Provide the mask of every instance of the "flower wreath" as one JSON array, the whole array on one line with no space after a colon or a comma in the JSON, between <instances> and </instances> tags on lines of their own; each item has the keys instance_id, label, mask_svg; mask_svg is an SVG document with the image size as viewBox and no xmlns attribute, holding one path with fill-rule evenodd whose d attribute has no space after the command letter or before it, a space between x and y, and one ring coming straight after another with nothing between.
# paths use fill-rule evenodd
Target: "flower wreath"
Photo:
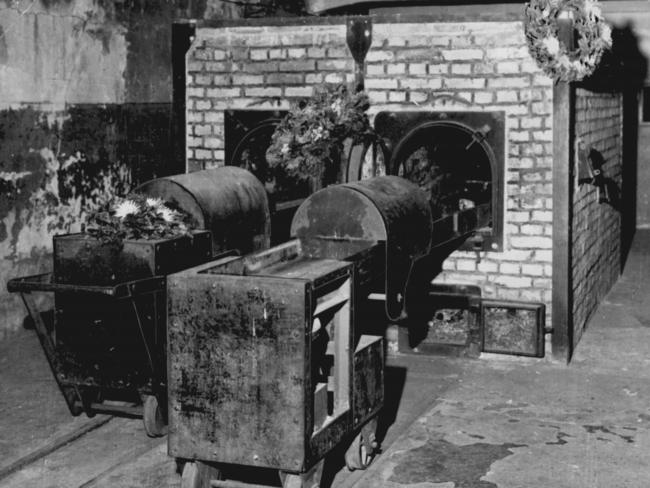
<instances>
[{"instance_id":1,"label":"flower wreath","mask_svg":"<svg viewBox=\"0 0 650 488\"><path fill-rule=\"evenodd\" d=\"M301 178L322 176L324 170L339 169L328 167L336 163L336 150L342 150L345 138L351 138L357 141L371 137L372 129L366 112L369 107L369 97L363 92L351 93L345 85L324 85L315 88L314 93L311 97L293 106L289 112L276 128L265 156L271 168L283 168L287 173Z\"/></svg>"},{"instance_id":2,"label":"flower wreath","mask_svg":"<svg viewBox=\"0 0 650 488\"><path fill-rule=\"evenodd\" d=\"M531 0L526 4L525 15L525 32L530 54L545 73L556 80L569 81L579 81L593 73L597 66L604 51L612 46L611 29L605 21L596 0ZM573 28L576 34L577 47L571 51L559 38L558 19L561 12L573 12Z\"/></svg>"}]
</instances>

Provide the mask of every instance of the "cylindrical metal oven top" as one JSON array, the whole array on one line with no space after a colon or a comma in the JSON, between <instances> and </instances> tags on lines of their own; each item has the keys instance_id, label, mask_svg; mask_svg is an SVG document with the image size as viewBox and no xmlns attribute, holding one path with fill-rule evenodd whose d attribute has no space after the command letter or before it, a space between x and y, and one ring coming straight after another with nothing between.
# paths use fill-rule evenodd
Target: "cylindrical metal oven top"
<instances>
[{"instance_id":1,"label":"cylindrical metal oven top","mask_svg":"<svg viewBox=\"0 0 650 488\"><path fill-rule=\"evenodd\" d=\"M360 250L358 246L384 241L386 245L386 312L393 320L401 315L405 288L412 263L420 257L427 255L430 251L432 234L432 217L426 194L414 184L405 179L394 176L381 176L366 180L328 187L310 196L297 210L292 223L291 234L304 242L316 240L328 241L328 245L321 248L330 250L333 255L320 257L344 258L341 254L341 246L346 246L351 255ZM336 241L342 245L333 245Z\"/></svg>"},{"instance_id":2,"label":"cylindrical metal oven top","mask_svg":"<svg viewBox=\"0 0 650 488\"><path fill-rule=\"evenodd\" d=\"M243 254L268 248L270 244L270 215L267 195L264 187L252 173L237 167L227 166L218 168L154 179L139 186L133 191L159 198L174 205L188 213L194 219L196 227L211 231L213 255L226 250L236 249Z\"/></svg>"}]
</instances>

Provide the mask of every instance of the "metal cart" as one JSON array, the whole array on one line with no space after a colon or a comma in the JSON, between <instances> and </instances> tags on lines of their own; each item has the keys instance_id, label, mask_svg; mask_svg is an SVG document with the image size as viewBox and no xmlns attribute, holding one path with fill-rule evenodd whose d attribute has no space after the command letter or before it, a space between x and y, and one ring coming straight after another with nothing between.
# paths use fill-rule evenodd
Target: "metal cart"
<instances>
[{"instance_id":1,"label":"metal cart","mask_svg":"<svg viewBox=\"0 0 650 488\"><path fill-rule=\"evenodd\" d=\"M157 240L125 240L119 244L102 242L85 234L55 235L53 245L53 273L12 279L8 284L8 290L22 295L46 355L72 414L104 412L143 416L146 431L151 437L166 433L167 402L166 381L166 277L171 273L194 266L225 254L255 251L269 247L270 223L268 202L263 185L247 170L229 167L156 179L141 185L136 192L159 198L185 211L196 230L192 234ZM37 291L54 293L54 314L49 318L39 310L34 295Z\"/></svg>"},{"instance_id":2,"label":"metal cart","mask_svg":"<svg viewBox=\"0 0 650 488\"><path fill-rule=\"evenodd\" d=\"M172 456L188 460L183 469L182 488L247 486L236 481L219 479L231 465L277 469L284 487L318 486L325 457L335 446L353 439L345 458L350 469L363 469L368 465L377 447L376 418L383 404L384 350L382 336L359 335L354 328L355 290L355 265L349 262L311 256L304 253L298 239L259 253L215 261L170 276L168 281L169 339L168 347L170 428L169 451Z\"/></svg>"},{"instance_id":3,"label":"metal cart","mask_svg":"<svg viewBox=\"0 0 650 488\"><path fill-rule=\"evenodd\" d=\"M119 413L142 417L147 434L151 436L161 436L166 432L165 350L165 276L160 276L108 285L77 285L56 283L51 273L13 279L8 282L8 291L20 293L32 320L39 339L57 382L72 414ZM33 293L54 292L56 305L53 320L48 322L39 309ZM105 402L105 398L118 399Z\"/></svg>"},{"instance_id":4,"label":"metal cart","mask_svg":"<svg viewBox=\"0 0 650 488\"><path fill-rule=\"evenodd\" d=\"M386 176L349 184L330 186L310 196L297 210L292 225L293 240L265 251L215 261L170 275L168 282L168 380L170 431L169 454L187 461L183 469L182 488L245 487L239 481L219 479L233 466L276 469L284 487L318 487L325 458L338 446L349 444L345 457L349 469L365 469L377 450L376 420L384 401L384 354L383 337L386 318L402 319L406 314L415 279L425 282L432 270L418 271L414 263L431 264L430 254L442 255L441 244L462 239L476 223L475 217L465 224L465 214L455 215L442 227L434 225L427 196L411 182L398 177ZM383 295L386 311L383 323L370 323L357 313L374 294Z\"/></svg>"}]
</instances>

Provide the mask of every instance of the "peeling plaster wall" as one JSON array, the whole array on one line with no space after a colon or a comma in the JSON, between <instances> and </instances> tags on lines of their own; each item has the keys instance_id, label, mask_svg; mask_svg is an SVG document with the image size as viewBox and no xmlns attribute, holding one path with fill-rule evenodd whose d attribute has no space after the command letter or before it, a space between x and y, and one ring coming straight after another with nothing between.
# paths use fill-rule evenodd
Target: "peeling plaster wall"
<instances>
[{"instance_id":1,"label":"peeling plaster wall","mask_svg":"<svg viewBox=\"0 0 650 488\"><path fill-rule=\"evenodd\" d=\"M1 105L29 103L67 104L74 103L118 103L123 101L125 96L125 80L123 75L126 67L127 51L126 26L120 24L92 0L81 0L52 2L49 7L38 1L28 2L0 1L0 25L3 35L0 71Z\"/></svg>"},{"instance_id":2,"label":"peeling plaster wall","mask_svg":"<svg viewBox=\"0 0 650 488\"><path fill-rule=\"evenodd\" d=\"M114 2L98 0L0 0L0 339L20 327L26 314L19 297L6 292L6 281L14 277L50 271L52 238L55 234L79 231L87 213L117 194L123 194L140 181L176 172L171 155L171 24L174 13L173 2Z\"/></svg>"}]
</instances>

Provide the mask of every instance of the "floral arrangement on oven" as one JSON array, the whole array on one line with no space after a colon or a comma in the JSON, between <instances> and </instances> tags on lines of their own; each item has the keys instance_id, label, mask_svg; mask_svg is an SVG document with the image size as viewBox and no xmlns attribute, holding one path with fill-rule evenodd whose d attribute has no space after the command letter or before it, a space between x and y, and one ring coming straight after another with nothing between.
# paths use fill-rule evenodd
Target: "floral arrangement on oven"
<instances>
[{"instance_id":1,"label":"floral arrangement on oven","mask_svg":"<svg viewBox=\"0 0 650 488\"><path fill-rule=\"evenodd\" d=\"M324 85L316 88L310 98L293 105L288 113L279 124L272 135L270 145L266 153L266 159L272 171L281 171L292 177L314 181L317 188L335 182L339 174L341 158L345 139L352 139L353 143L373 140L374 134L366 112L370 106L368 96L363 92L350 92L345 85Z\"/></svg>"},{"instance_id":2,"label":"floral arrangement on oven","mask_svg":"<svg viewBox=\"0 0 650 488\"><path fill-rule=\"evenodd\" d=\"M568 82L579 81L592 74L598 65L604 52L612 46L611 28L605 21L596 0L531 0L526 4L524 25L526 38L530 54L545 73L556 80ZM573 30L576 46L566 46L561 33L564 28Z\"/></svg>"},{"instance_id":3,"label":"floral arrangement on oven","mask_svg":"<svg viewBox=\"0 0 650 488\"><path fill-rule=\"evenodd\" d=\"M183 235L189 235L191 230L190 217L181 210L171 208L168 204L157 198L150 197L136 193L125 197L118 197L97 211L90 214L86 222L86 233L91 236L106 244L119 244L124 240L153 240L166 239Z\"/></svg>"}]
</instances>

